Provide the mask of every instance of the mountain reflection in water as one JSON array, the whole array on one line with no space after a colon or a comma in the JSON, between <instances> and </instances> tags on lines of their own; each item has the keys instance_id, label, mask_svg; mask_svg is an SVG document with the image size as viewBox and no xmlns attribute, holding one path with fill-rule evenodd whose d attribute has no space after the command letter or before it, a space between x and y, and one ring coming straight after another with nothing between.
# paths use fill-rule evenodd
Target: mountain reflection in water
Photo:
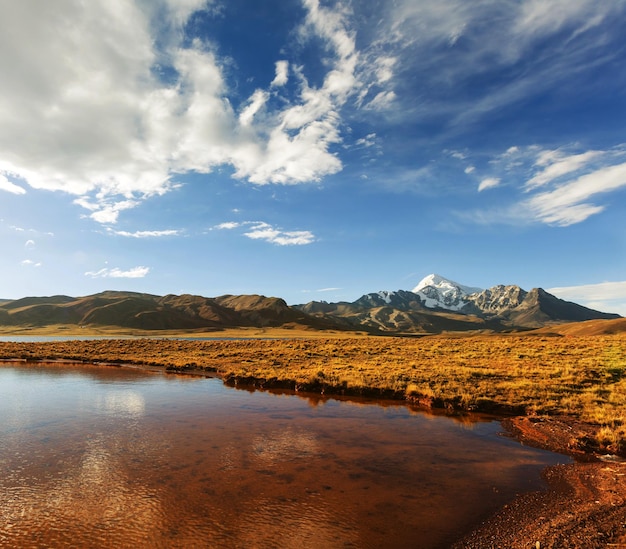
<instances>
[{"instance_id":1,"label":"mountain reflection in water","mask_svg":"<svg viewBox=\"0 0 626 549\"><path fill-rule=\"evenodd\" d=\"M79 546L106 547L226 547L231 548L446 547L460 535L522 491L541 489L540 470L547 465L567 461L564 457L521 446L509 438L499 436L499 422L469 416L460 421L413 411L402 405L382 405L245 391L225 387L219 380L165 375L123 368L67 365L46 366L17 364L0 366L0 465L0 545L6 547Z\"/></svg>"}]
</instances>

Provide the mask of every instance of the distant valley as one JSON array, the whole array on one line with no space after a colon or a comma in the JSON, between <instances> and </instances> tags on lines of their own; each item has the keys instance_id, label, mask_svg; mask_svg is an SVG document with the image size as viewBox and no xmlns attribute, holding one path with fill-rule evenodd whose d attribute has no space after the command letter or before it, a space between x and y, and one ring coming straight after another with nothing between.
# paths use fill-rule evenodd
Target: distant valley
<instances>
[{"instance_id":1,"label":"distant valley","mask_svg":"<svg viewBox=\"0 0 626 549\"><path fill-rule=\"evenodd\" d=\"M367 294L352 302L328 303L319 300L290 307L282 298L255 295L228 295L212 298L194 295L172 295L162 296L132 292L108 291L84 297L57 296L47 297L27 297L15 300L0 300L0 325L24 329L50 326L79 327L107 326L148 331L217 331L232 328L254 327L265 328L296 328L312 330L364 331L374 334L415 334L470 331L497 332L529 330L573 322L620 319L619 315L597 311L558 298L539 288L528 291L513 285L499 285L485 290L459 284L437 275L428 275L412 290L384 291Z\"/></svg>"}]
</instances>

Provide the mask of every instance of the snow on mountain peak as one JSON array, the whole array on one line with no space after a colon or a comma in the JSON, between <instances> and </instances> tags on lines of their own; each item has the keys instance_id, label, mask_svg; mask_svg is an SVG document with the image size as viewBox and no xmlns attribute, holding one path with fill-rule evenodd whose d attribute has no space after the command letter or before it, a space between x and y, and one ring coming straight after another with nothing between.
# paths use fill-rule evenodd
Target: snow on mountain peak
<instances>
[{"instance_id":1,"label":"snow on mountain peak","mask_svg":"<svg viewBox=\"0 0 626 549\"><path fill-rule=\"evenodd\" d=\"M463 298L468 295L483 291L480 288L465 286L436 274L430 274L421 280L417 286L412 291L420 296L423 300L426 306L430 308L443 308L457 311L463 308L467 303Z\"/></svg>"}]
</instances>

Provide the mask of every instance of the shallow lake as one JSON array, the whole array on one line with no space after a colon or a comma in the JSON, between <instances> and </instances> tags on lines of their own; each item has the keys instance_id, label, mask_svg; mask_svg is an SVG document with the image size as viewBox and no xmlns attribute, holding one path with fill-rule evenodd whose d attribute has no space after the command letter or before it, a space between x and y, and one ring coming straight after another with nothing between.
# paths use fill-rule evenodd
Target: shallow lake
<instances>
[{"instance_id":1,"label":"shallow lake","mask_svg":"<svg viewBox=\"0 0 626 549\"><path fill-rule=\"evenodd\" d=\"M3 364L0 373L0 547L184 547L265 548L443 548L520 493L544 488L539 472L547 465L569 462L566 457L526 447L501 434L500 422L476 415L454 419L416 411L391 403L368 403L247 391L225 387L220 380L152 373L136 369L96 366Z\"/></svg>"}]
</instances>

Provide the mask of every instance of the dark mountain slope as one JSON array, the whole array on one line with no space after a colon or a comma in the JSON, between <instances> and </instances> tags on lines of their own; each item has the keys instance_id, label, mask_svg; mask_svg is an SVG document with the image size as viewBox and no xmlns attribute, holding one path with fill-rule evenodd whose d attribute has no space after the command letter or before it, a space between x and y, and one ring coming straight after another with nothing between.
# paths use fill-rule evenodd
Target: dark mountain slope
<instances>
[{"instance_id":1,"label":"dark mountain slope","mask_svg":"<svg viewBox=\"0 0 626 549\"><path fill-rule=\"evenodd\" d=\"M560 299L540 288L535 288L528 293L520 305L500 314L510 322L515 325L530 327L538 327L557 322L577 322L596 319L613 319L620 318L619 315L597 311L578 304Z\"/></svg>"}]
</instances>

